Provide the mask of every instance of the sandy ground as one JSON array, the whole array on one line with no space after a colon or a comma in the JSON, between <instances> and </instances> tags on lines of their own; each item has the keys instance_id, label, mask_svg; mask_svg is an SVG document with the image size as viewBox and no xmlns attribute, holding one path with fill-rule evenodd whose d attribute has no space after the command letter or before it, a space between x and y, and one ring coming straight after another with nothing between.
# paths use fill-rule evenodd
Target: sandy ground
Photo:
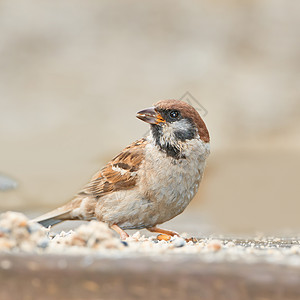
<instances>
[{"instance_id":1,"label":"sandy ground","mask_svg":"<svg viewBox=\"0 0 300 300\"><path fill-rule=\"evenodd\" d=\"M207 262L211 261L218 262L236 262L241 261L244 263L269 263L291 265L296 267L300 267L300 238L296 237L284 238L259 236L252 238L214 237L194 238L185 233L174 237L163 235L154 236L149 234L147 236L143 235L138 231L131 235L126 240L121 241L107 225L101 222L93 221L81 225L74 230L67 231L63 231L56 233L37 224L30 221L23 214L12 212L8 212L1 215L0 220L0 252L16 254L21 253L67 255L103 255L109 257L132 256L137 257L141 255L152 256L160 255L187 254L199 255L199 259ZM5 267L5 261L2 265Z\"/></svg>"}]
</instances>

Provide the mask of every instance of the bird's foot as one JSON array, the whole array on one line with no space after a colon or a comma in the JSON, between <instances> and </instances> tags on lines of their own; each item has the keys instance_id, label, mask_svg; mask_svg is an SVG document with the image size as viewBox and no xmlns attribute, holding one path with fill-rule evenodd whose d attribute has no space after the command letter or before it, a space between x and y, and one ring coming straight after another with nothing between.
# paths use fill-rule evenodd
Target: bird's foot
<instances>
[{"instance_id":1,"label":"bird's foot","mask_svg":"<svg viewBox=\"0 0 300 300\"><path fill-rule=\"evenodd\" d=\"M180 237L180 236L177 232L169 230L159 228L155 227L147 228L150 232L152 232L160 233L157 237L157 239L161 241L162 240L168 241L172 239L171 238L172 236L176 236ZM196 243L198 240L196 238L192 237L183 239L187 242L193 241L191 242Z\"/></svg>"},{"instance_id":2,"label":"bird's foot","mask_svg":"<svg viewBox=\"0 0 300 300\"><path fill-rule=\"evenodd\" d=\"M125 231L121 229L118 225L115 224L110 227L120 235L120 239L122 240L126 240L129 236Z\"/></svg>"},{"instance_id":3,"label":"bird's foot","mask_svg":"<svg viewBox=\"0 0 300 300\"><path fill-rule=\"evenodd\" d=\"M162 241L162 240L166 241L170 241L172 237L171 235L164 234L160 234L157 236L157 240ZM187 244L189 242L197 243L199 241L196 238L192 237L188 238L183 238Z\"/></svg>"},{"instance_id":4,"label":"bird's foot","mask_svg":"<svg viewBox=\"0 0 300 300\"><path fill-rule=\"evenodd\" d=\"M159 228L155 226L153 227L147 228L148 231L153 232L159 233L171 236L180 236L177 232L173 231L160 228Z\"/></svg>"},{"instance_id":5,"label":"bird's foot","mask_svg":"<svg viewBox=\"0 0 300 300\"><path fill-rule=\"evenodd\" d=\"M177 232L169 230L159 228L155 226L154 227L148 228L147 229L148 231L153 232L160 233L157 237L158 240L163 240L168 241L170 240L172 236L180 236Z\"/></svg>"}]
</instances>

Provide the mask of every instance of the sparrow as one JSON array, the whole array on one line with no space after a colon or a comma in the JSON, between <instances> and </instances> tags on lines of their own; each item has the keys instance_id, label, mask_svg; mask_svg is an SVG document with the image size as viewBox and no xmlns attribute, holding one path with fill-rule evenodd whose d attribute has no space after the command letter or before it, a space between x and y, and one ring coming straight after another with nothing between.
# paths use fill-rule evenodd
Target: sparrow
<instances>
[{"instance_id":1,"label":"sparrow","mask_svg":"<svg viewBox=\"0 0 300 300\"><path fill-rule=\"evenodd\" d=\"M210 152L210 139L207 127L195 108L181 100L163 100L158 102L152 107L139 111L135 117L150 124L150 131L147 137L141 138L127 147L116 156L104 167L91 178L90 182L79 191L70 202L52 211L33 220L46 227L51 226L66 220L89 220L96 219L105 223L119 234L121 239L125 239L129 236L124 230L135 229L146 229L153 232L174 236L179 234L174 231L163 229L156 226L173 218L183 212L196 194L203 175L207 158Z\"/></svg>"}]
</instances>

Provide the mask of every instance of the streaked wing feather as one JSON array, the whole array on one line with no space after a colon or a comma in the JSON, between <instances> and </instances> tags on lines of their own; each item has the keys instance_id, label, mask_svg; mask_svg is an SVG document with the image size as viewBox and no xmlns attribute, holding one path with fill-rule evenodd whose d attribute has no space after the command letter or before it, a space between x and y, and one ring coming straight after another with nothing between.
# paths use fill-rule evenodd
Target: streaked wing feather
<instances>
[{"instance_id":1,"label":"streaked wing feather","mask_svg":"<svg viewBox=\"0 0 300 300\"><path fill-rule=\"evenodd\" d=\"M92 196L96 198L99 198L112 192L131 189L135 186L137 179L136 173L138 170L144 158L144 149L146 145L147 141L143 138L135 142L129 146L124 149L120 154L115 157L99 172L94 175L92 179L83 189L78 195L85 196Z\"/></svg>"}]
</instances>

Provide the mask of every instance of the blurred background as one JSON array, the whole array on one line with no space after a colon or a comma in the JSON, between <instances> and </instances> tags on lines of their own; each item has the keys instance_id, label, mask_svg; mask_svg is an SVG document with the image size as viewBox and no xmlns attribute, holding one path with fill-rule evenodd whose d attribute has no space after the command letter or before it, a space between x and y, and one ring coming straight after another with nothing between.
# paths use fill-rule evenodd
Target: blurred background
<instances>
[{"instance_id":1,"label":"blurred background","mask_svg":"<svg viewBox=\"0 0 300 300\"><path fill-rule=\"evenodd\" d=\"M148 126L135 118L136 111L147 107L159 100L171 98L179 99L188 91L208 112L204 119L211 133L211 154L199 193L185 212L164 226L181 232L185 230L199 235L206 232L238 234L252 234L258 232L280 233L288 231L297 232L300 228L299 210L300 128L300 1L258 0L146 1L76 0L72 1L0 0L0 170L1 176L0 211L16 210L35 215L56 207L70 199L90 178L93 174L124 147L147 132Z\"/></svg>"}]
</instances>

